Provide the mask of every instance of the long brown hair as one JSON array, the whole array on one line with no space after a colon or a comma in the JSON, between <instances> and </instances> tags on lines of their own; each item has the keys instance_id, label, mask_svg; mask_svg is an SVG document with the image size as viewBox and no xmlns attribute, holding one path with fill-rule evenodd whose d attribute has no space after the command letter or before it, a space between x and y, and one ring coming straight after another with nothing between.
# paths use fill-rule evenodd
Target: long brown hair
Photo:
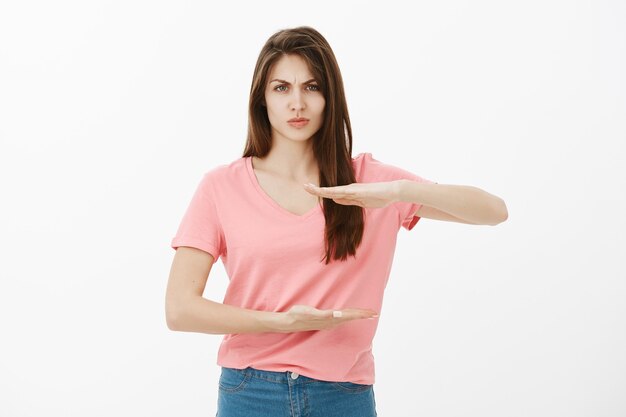
<instances>
[{"instance_id":1,"label":"long brown hair","mask_svg":"<svg viewBox=\"0 0 626 417\"><path fill-rule=\"evenodd\" d=\"M289 54L297 54L306 61L325 98L324 116L322 126L311 138L313 151L320 171L319 183L321 187L344 185L356 182L352 164L352 133L341 73L334 54L327 40L316 30L308 26L301 26L293 28L280 30L271 36L262 48L255 66L252 82L249 101L248 132L243 157L256 156L262 158L271 150L271 127L267 113L264 96L270 70L274 64L282 57ZM365 213L362 207L355 205L342 205L328 198L323 198L325 222L325 264L332 260L346 260L348 255L356 256L356 249L360 244L363 234Z\"/></svg>"}]
</instances>

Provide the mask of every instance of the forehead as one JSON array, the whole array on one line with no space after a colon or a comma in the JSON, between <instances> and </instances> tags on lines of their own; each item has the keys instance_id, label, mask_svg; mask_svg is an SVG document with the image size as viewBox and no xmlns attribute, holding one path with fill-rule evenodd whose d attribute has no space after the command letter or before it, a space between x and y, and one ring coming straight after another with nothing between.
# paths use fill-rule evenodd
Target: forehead
<instances>
[{"instance_id":1,"label":"forehead","mask_svg":"<svg viewBox=\"0 0 626 417\"><path fill-rule=\"evenodd\" d=\"M282 56L272 67L269 74L269 79L280 78L285 80L296 79L306 79L313 78L307 63L300 55L291 54Z\"/></svg>"}]
</instances>

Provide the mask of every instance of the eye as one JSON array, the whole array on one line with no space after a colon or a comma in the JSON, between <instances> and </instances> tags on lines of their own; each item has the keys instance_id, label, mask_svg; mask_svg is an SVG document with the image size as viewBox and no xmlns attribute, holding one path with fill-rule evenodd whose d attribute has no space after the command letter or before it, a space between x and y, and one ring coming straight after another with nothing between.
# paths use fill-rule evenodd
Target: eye
<instances>
[{"instance_id":1,"label":"eye","mask_svg":"<svg viewBox=\"0 0 626 417\"><path fill-rule=\"evenodd\" d=\"M307 87L311 87L314 88L310 91L320 91L320 89L318 85L309 84ZM283 84L284 85L279 85L274 88L275 91L283 92L286 90L280 90L282 87L287 88L287 86Z\"/></svg>"}]
</instances>

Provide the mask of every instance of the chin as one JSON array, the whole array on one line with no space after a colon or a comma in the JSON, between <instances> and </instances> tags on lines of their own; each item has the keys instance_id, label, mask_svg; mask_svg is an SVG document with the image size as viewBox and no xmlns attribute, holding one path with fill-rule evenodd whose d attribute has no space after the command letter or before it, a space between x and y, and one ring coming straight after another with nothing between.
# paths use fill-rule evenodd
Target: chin
<instances>
[{"instance_id":1,"label":"chin","mask_svg":"<svg viewBox=\"0 0 626 417\"><path fill-rule=\"evenodd\" d=\"M295 141L302 141L310 139L314 134L315 136L315 131L310 130L304 131L302 130L298 132L288 132L285 134L283 134L284 137Z\"/></svg>"}]
</instances>

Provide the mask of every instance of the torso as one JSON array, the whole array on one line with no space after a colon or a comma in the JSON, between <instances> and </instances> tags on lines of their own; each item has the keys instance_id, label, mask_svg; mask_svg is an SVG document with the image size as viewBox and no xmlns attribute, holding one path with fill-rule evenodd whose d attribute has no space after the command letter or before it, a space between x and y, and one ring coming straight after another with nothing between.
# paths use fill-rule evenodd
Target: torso
<instances>
[{"instance_id":1,"label":"torso","mask_svg":"<svg viewBox=\"0 0 626 417\"><path fill-rule=\"evenodd\" d=\"M321 198L307 192L304 188L302 184L289 180L267 171L260 167L257 157L252 157L253 170L259 184L266 194L287 211L297 215L302 215L308 213L319 202ZM312 179L308 182L318 185L318 179Z\"/></svg>"}]
</instances>

